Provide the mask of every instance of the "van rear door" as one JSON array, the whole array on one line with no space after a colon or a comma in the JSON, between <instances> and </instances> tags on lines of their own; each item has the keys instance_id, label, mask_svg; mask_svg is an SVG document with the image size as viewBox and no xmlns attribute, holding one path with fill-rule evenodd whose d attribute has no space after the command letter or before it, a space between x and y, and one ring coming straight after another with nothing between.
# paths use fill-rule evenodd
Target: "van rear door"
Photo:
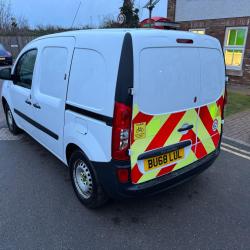
<instances>
[{"instance_id":1,"label":"van rear door","mask_svg":"<svg viewBox=\"0 0 250 250\"><path fill-rule=\"evenodd\" d=\"M199 99L198 122L197 144L196 153L199 160L214 151L219 145L220 140L222 131L224 102L225 86L225 69L224 58L222 53L219 49L207 48L199 48L200 57L201 73L201 91Z\"/></svg>"},{"instance_id":2,"label":"van rear door","mask_svg":"<svg viewBox=\"0 0 250 250\"><path fill-rule=\"evenodd\" d=\"M134 184L142 183L171 172L190 164L197 160L196 153L196 147L198 128L198 109L197 109L200 91L200 73L201 69L199 48L191 47L177 47L172 47L146 48L141 51L139 57L138 76L135 81L134 86L133 114L131 140L131 177Z\"/></svg>"}]
</instances>

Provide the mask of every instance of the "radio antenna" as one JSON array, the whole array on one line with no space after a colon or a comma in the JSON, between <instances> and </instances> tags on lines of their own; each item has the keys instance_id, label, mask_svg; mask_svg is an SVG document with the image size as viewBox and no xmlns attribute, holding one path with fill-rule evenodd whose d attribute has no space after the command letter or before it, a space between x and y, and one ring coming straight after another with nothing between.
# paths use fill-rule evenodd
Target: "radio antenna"
<instances>
[{"instance_id":1,"label":"radio antenna","mask_svg":"<svg viewBox=\"0 0 250 250\"><path fill-rule=\"evenodd\" d=\"M76 18L79 12L80 8L82 4L81 0L80 2L77 9L72 23L71 28L72 29L74 25Z\"/></svg>"}]
</instances>

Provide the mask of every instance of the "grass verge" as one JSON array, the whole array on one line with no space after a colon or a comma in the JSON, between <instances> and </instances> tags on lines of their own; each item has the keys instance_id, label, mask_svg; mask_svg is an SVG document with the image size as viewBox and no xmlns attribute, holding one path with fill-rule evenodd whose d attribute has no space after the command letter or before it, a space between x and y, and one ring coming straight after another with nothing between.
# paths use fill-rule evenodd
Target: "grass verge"
<instances>
[{"instance_id":1,"label":"grass verge","mask_svg":"<svg viewBox=\"0 0 250 250\"><path fill-rule=\"evenodd\" d=\"M225 110L225 116L227 117L234 114L245 110L250 109L250 96L238 93L232 92L228 92L228 103Z\"/></svg>"}]
</instances>

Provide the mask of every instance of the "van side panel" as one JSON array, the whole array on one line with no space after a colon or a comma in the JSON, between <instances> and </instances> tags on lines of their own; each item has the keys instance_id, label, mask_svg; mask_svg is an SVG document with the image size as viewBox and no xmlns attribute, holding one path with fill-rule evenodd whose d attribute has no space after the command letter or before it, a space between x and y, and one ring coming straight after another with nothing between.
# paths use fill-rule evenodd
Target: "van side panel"
<instances>
[{"instance_id":1,"label":"van side panel","mask_svg":"<svg viewBox=\"0 0 250 250\"><path fill-rule=\"evenodd\" d=\"M105 116L102 115L105 111L107 91L108 91L107 68L103 55L97 51L92 49L85 49L75 48L71 68L67 97L65 117L65 136L64 140L66 145L73 143L80 147L90 160L106 162L110 160L111 151L110 150L111 147L106 147L108 141L110 141L111 135L111 127L105 123Z\"/></svg>"},{"instance_id":2,"label":"van side panel","mask_svg":"<svg viewBox=\"0 0 250 250\"><path fill-rule=\"evenodd\" d=\"M32 87L32 101L33 105L34 119L43 129L34 126L32 135L41 143L51 150L56 155L60 158L63 158L64 125L65 105L68 82L68 77L70 72L70 68L75 42L75 37L58 37L56 38L51 38L39 40L37 43L39 47L37 70L37 72L34 76L35 80Z\"/></svg>"},{"instance_id":3,"label":"van side panel","mask_svg":"<svg viewBox=\"0 0 250 250\"><path fill-rule=\"evenodd\" d=\"M72 62L66 104L64 135L64 152L66 152L66 148L68 144L73 143L82 149L90 161L101 162L111 162L112 123L114 108L116 84L122 45L124 34L113 35L111 36L91 33L91 37L89 34L84 34L77 40Z\"/></svg>"},{"instance_id":4,"label":"van side panel","mask_svg":"<svg viewBox=\"0 0 250 250\"><path fill-rule=\"evenodd\" d=\"M70 80L68 90L67 99L71 101L69 102L74 104L90 111L102 113L102 112L105 107L105 98L107 94L107 71L104 56L98 52L94 50L88 49L83 49L75 48L71 68Z\"/></svg>"},{"instance_id":5,"label":"van side panel","mask_svg":"<svg viewBox=\"0 0 250 250\"><path fill-rule=\"evenodd\" d=\"M67 145L72 144L70 143L77 145L86 155L90 161L101 162L109 162L111 159L111 147L109 143L110 139L112 136L112 127L108 126L104 123L81 115L68 110L66 110L65 115L64 141L65 153ZM67 160L65 157L65 163Z\"/></svg>"}]
</instances>

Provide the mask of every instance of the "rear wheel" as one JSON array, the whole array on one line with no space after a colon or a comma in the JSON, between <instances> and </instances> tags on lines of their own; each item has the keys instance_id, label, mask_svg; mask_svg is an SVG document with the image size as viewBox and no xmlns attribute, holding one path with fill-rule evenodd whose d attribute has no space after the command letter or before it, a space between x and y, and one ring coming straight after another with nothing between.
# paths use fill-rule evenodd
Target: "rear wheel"
<instances>
[{"instance_id":1,"label":"rear wheel","mask_svg":"<svg viewBox=\"0 0 250 250\"><path fill-rule=\"evenodd\" d=\"M20 130L16 124L11 110L8 104L6 104L5 107L5 113L7 125L9 129L10 132L15 135L19 134L21 130Z\"/></svg>"},{"instance_id":2,"label":"rear wheel","mask_svg":"<svg viewBox=\"0 0 250 250\"><path fill-rule=\"evenodd\" d=\"M97 208L103 205L108 201L108 197L105 193L99 182L95 171L90 162L86 158L82 151L77 150L71 155L69 163L71 179L74 190L78 198L86 207L91 208Z\"/></svg>"}]
</instances>

